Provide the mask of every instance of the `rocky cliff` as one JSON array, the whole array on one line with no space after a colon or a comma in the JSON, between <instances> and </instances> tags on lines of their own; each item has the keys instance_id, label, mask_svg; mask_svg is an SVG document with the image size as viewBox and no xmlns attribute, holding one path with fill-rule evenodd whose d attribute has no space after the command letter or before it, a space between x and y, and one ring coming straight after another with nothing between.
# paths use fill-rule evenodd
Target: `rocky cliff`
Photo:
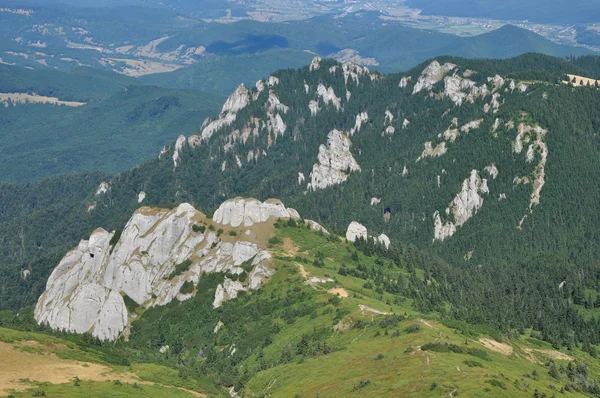
<instances>
[{"instance_id":1,"label":"rocky cliff","mask_svg":"<svg viewBox=\"0 0 600 398\"><path fill-rule=\"evenodd\" d=\"M81 333L89 332L102 340L114 340L124 332L126 337L128 324L145 308L165 305L175 299L183 301L195 295L195 287L202 273L220 272L235 275L248 273L245 283L225 277L223 283L218 286L213 305L218 308L226 300L236 298L239 292L257 290L272 273L270 266L271 255L266 249L266 241L270 235L273 221L277 219L300 218L295 210L286 208L280 201L271 199L263 203L254 199L237 198L224 202L215 213L212 220L188 204L182 204L172 210L144 207L137 210L127 224L121 234L98 229L65 256L52 273L35 309L35 319L41 324L46 324L55 329ZM132 306L139 308L131 313Z\"/></svg>"}]
</instances>

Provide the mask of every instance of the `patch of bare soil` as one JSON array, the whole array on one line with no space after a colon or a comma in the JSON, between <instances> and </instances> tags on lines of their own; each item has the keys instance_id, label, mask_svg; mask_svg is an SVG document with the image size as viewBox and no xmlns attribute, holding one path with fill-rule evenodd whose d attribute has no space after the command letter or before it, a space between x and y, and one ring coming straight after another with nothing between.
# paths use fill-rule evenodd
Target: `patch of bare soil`
<instances>
[{"instance_id":1,"label":"patch of bare soil","mask_svg":"<svg viewBox=\"0 0 600 398\"><path fill-rule=\"evenodd\" d=\"M6 392L11 389L22 390L32 387L28 382L19 380L28 379L32 381L47 382L55 384L70 382L76 376L83 380L106 381L118 378L124 381L132 378L125 375L108 374L112 369L103 365L92 363L85 363L72 360L62 360L52 353L24 352L11 344L0 342L0 392ZM26 347L31 347L36 344L27 341Z\"/></svg>"},{"instance_id":2,"label":"patch of bare soil","mask_svg":"<svg viewBox=\"0 0 600 398\"><path fill-rule=\"evenodd\" d=\"M333 295L337 295L343 298L347 298L348 297L348 293L344 288L336 287L338 288L329 289L327 292Z\"/></svg>"},{"instance_id":3,"label":"patch of bare soil","mask_svg":"<svg viewBox=\"0 0 600 398\"><path fill-rule=\"evenodd\" d=\"M478 341L487 348L495 352L499 353L503 355L511 355L513 352L513 347L507 344L498 342L492 339L484 338L480 338Z\"/></svg>"},{"instance_id":4,"label":"patch of bare soil","mask_svg":"<svg viewBox=\"0 0 600 398\"><path fill-rule=\"evenodd\" d=\"M527 354L527 359L535 363L543 363L544 361L538 359L535 354L540 354L548 358L568 361L572 361L575 359L569 355L556 350L550 349L539 349L525 348L524 350Z\"/></svg>"},{"instance_id":5,"label":"patch of bare soil","mask_svg":"<svg viewBox=\"0 0 600 398\"><path fill-rule=\"evenodd\" d=\"M384 312L370 307L362 304L358 304L359 308L364 312L370 312L381 315L390 315L392 314L388 312Z\"/></svg>"},{"instance_id":6,"label":"patch of bare soil","mask_svg":"<svg viewBox=\"0 0 600 398\"><path fill-rule=\"evenodd\" d=\"M283 243L282 247L286 254L291 255L289 256L294 256L298 253L299 247L288 237L283 238Z\"/></svg>"}]
</instances>

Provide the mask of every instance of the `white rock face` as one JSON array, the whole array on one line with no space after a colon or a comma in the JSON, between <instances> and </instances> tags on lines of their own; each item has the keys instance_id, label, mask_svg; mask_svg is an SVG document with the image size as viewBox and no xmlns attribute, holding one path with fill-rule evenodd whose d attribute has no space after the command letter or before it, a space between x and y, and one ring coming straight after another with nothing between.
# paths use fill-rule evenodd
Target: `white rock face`
<instances>
[{"instance_id":1,"label":"white rock face","mask_svg":"<svg viewBox=\"0 0 600 398\"><path fill-rule=\"evenodd\" d=\"M327 235L329 235L329 233L323 226L318 223L314 221L309 219L306 219L304 220L305 224L310 226L311 230L320 231Z\"/></svg>"},{"instance_id":2,"label":"white rock face","mask_svg":"<svg viewBox=\"0 0 600 398\"><path fill-rule=\"evenodd\" d=\"M500 89L505 83L505 79L497 74L493 77L489 77L487 78L488 82L492 84L492 91L494 92Z\"/></svg>"},{"instance_id":3,"label":"white rock face","mask_svg":"<svg viewBox=\"0 0 600 398\"><path fill-rule=\"evenodd\" d=\"M381 203L381 198L378 198L374 197L372 198L371 199L371 203L370 201L371 206L373 206Z\"/></svg>"},{"instance_id":4,"label":"white rock face","mask_svg":"<svg viewBox=\"0 0 600 398\"><path fill-rule=\"evenodd\" d=\"M274 91L270 91L268 101L267 101L269 113L273 113L276 111L281 111L286 114L289 110L288 106L282 103Z\"/></svg>"},{"instance_id":5,"label":"white rock face","mask_svg":"<svg viewBox=\"0 0 600 398\"><path fill-rule=\"evenodd\" d=\"M186 141L186 137L183 135L179 135L179 136L175 144L174 152L173 156L174 168L177 168L178 166L181 162L181 151L183 148L183 146Z\"/></svg>"},{"instance_id":6,"label":"white rock face","mask_svg":"<svg viewBox=\"0 0 600 398\"><path fill-rule=\"evenodd\" d=\"M328 135L328 141L327 145L321 145L319 149L319 153L318 157L319 163L313 165L313 169L310 175L311 181L308 185L308 190L314 190L321 189L347 181L348 175L346 171L352 172L361 171L360 167L350 152L351 142L349 138L341 131L337 130L332 130Z\"/></svg>"},{"instance_id":7,"label":"white rock face","mask_svg":"<svg viewBox=\"0 0 600 398\"><path fill-rule=\"evenodd\" d=\"M239 292L243 291L247 291L247 289L241 282L237 281L233 281L225 277L224 283L218 285L215 295L215 298L213 304L213 308L217 308L221 306L223 302L228 300L237 298Z\"/></svg>"},{"instance_id":8,"label":"white rock face","mask_svg":"<svg viewBox=\"0 0 600 398\"><path fill-rule=\"evenodd\" d=\"M336 110L341 110L341 98L337 97L332 87L327 88L322 84L317 85L317 95L321 97L323 101L326 105L332 103Z\"/></svg>"},{"instance_id":9,"label":"white rock face","mask_svg":"<svg viewBox=\"0 0 600 398\"><path fill-rule=\"evenodd\" d=\"M355 126L350 130L349 135L349 136L353 136L355 133L359 132L363 124L369 120L369 117L367 112L362 112L356 116L355 122Z\"/></svg>"},{"instance_id":10,"label":"white rock face","mask_svg":"<svg viewBox=\"0 0 600 398\"><path fill-rule=\"evenodd\" d=\"M435 148L432 147L432 143L428 141L424 145L424 149L422 153L417 160L417 162L427 157L438 157L442 156L447 152L446 143L447 142L442 142L438 144Z\"/></svg>"},{"instance_id":11,"label":"white rock face","mask_svg":"<svg viewBox=\"0 0 600 398\"><path fill-rule=\"evenodd\" d=\"M413 89L413 94L417 94L423 90L431 90L432 86L436 83L442 80L446 74L456 68L456 65L449 63L444 64L442 67L436 59L431 64L424 69Z\"/></svg>"},{"instance_id":12,"label":"white rock face","mask_svg":"<svg viewBox=\"0 0 600 398\"><path fill-rule=\"evenodd\" d=\"M95 194L95 196L99 196L105 194L109 191L110 188L108 182L102 182L99 186Z\"/></svg>"},{"instance_id":13,"label":"white rock face","mask_svg":"<svg viewBox=\"0 0 600 398\"><path fill-rule=\"evenodd\" d=\"M484 170L493 178L491 179L496 179L499 173L499 172L495 164L491 164L491 165L485 167Z\"/></svg>"},{"instance_id":14,"label":"white rock face","mask_svg":"<svg viewBox=\"0 0 600 398\"><path fill-rule=\"evenodd\" d=\"M224 104L222 108L221 114L231 113L235 114L248 105L250 101L249 90L243 86L245 85L239 85L236 89L228 98Z\"/></svg>"},{"instance_id":15,"label":"white rock face","mask_svg":"<svg viewBox=\"0 0 600 398\"><path fill-rule=\"evenodd\" d=\"M271 87L273 87L279 84L280 83L280 79L278 77L274 76L271 75L268 80L268 85Z\"/></svg>"},{"instance_id":16,"label":"white rock face","mask_svg":"<svg viewBox=\"0 0 600 398\"><path fill-rule=\"evenodd\" d=\"M214 303L221 305L224 300L235 298L239 292L258 289L274 272L270 267L271 254L245 239L250 239L245 235L232 242L221 241L214 232L208 231L204 233L194 232L192 227L199 221L207 218L188 204L183 204L172 210L143 207L136 211L125 227L117 243L112 246L111 241L114 234L101 229L94 231L88 240L82 240L76 248L70 251L53 271L47 283L45 292L39 298L34 315L37 322L47 324L54 329L62 329L79 333L89 332L102 340L115 340L128 325L129 317L124 298L125 294L137 304L146 307L167 304L176 298L181 301L188 299L195 293L183 295L180 290L184 283L190 282L196 285L202 273L223 272L238 274L244 272L241 264L251 260L252 269L246 284L236 281L226 280L217 291ZM239 218L247 224L266 221L270 216L300 218L294 209L286 209L280 201L270 200L263 203L250 199L237 199L224 203L215 214L220 223L234 225ZM188 270L169 279L176 265L187 260L191 261ZM259 204L257 211L252 201ZM241 214L237 211L241 206Z\"/></svg>"},{"instance_id":17,"label":"white rock face","mask_svg":"<svg viewBox=\"0 0 600 398\"><path fill-rule=\"evenodd\" d=\"M412 78L412 76L405 76L403 77L402 77L399 83L399 88L403 88L407 87L409 82Z\"/></svg>"},{"instance_id":18,"label":"white rock face","mask_svg":"<svg viewBox=\"0 0 600 398\"><path fill-rule=\"evenodd\" d=\"M404 129L407 128L410 123L410 121L405 118L402 124L402 128Z\"/></svg>"},{"instance_id":19,"label":"white rock face","mask_svg":"<svg viewBox=\"0 0 600 398\"><path fill-rule=\"evenodd\" d=\"M248 227L258 223L266 222L270 217L279 218L288 218L298 219L296 210L291 209L287 209L282 202L276 199L270 199L264 202L264 203L252 198L236 198L225 201L215 212L213 216L213 221L219 224L228 225L235 227L242 225Z\"/></svg>"},{"instance_id":20,"label":"white rock face","mask_svg":"<svg viewBox=\"0 0 600 398\"><path fill-rule=\"evenodd\" d=\"M303 173L301 172L299 172L298 175L298 184L301 185L305 182L305 177Z\"/></svg>"},{"instance_id":21,"label":"white rock face","mask_svg":"<svg viewBox=\"0 0 600 398\"><path fill-rule=\"evenodd\" d=\"M191 136L188 140L188 143L193 147L200 144L203 141L209 140L212 135L222 127L230 126L237 119L237 113L244 108L250 103L250 91L241 84L228 98L224 104L218 119L211 121L207 119L199 136L195 135ZM264 89L264 83L260 80L257 84L257 93Z\"/></svg>"},{"instance_id":22,"label":"white rock face","mask_svg":"<svg viewBox=\"0 0 600 398\"><path fill-rule=\"evenodd\" d=\"M366 227L361 224L357 222L353 221L349 225L346 232L346 238L348 242L354 242L358 239L368 240L368 232ZM388 249L390 245L390 240L388 236L384 234L371 238L375 241L373 242L383 245Z\"/></svg>"},{"instance_id":23,"label":"white rock face","mask_svg":"<svg viewBox=\"0 0 600 398\"><path fill-rule=\"evenodd\" d=\"M517 135L513 144L513 151L518 154L522 152L524 145L528 145L526 153L526 161L529 163L533 162L536 152L540 157L539 163L535 166L533 174L533 187L528 211L533 212L534 207L540 203L542 189L545 184L545 167L548 155L548 148L545 142L546 130L539 126L526 125L525 123L520 123L517 129ZM530 178L526 177L515 177L513 183L517 184L522 183L530 182Z\"/></svg>"},{"instance_id":24,"label":"white rock face","mask_svg":"<svg viewBox=\"0 0 600 398\"><path fill-rule=\"evenodd\" d=\"M434 240L438 240L443 241L451 236L456 232L456 228L461 226L469 220L483 205L483 199L482 194L490 193L487 186L487 180L481 178L477 170L472 170L469 178L465 179L463 182L461 191L455 197L446 210L446 214L453 218L443 222L438 211L433 214L434 222Z\"/></svg>"},{"instance_id":25,"label":"white rock face","mask_svg":"<svg viewBox=\"0 0 600 398\"><path fill-rule=\"evenodd\" d=\"M353 221L349 225L346 232L346 239L350 242L354 242L358 239L361 238L366 240L367 238L367 228L365 227L361 224L357 222Z\"/></svg>"},{"instance_id":26,"label":"white rock face","mask_svg":"<svg viewBox=\"0 0 600 398\"><path fill-rule=\"evenodd\" d=\"M315 57L314 57L309 68L310 72L320 69L320 67L321 57L317 56Z\"/></svg>"},{"instance_id":27,"label":"white rock face","mask_svg":"<svg viewBox=\"0 0 600 398\"><path fill-rule=\"evenodd\" d=\"M138 203L144 202L143 201L146 197L146 193L144 191L140 191L142 192L139 192L138 197Z\"/></svg>"},{"instance_id":28,"label":"white rock face","mask_svg":"<svg viewBox=\"0 0 600 398\"><path fill-rule=\"evenodd\" d=\"M375 238L375 240L376 242L386 247L386 249L389 249L391 243L389 238L387 235L383 234L382 234Z\"/></svg>"},{"instance_id":29,"label":"white rock face","mask_svg":"<svg viewBox=\"0 0 600 398\"><path fill-rule=\"evenodd\" d=\"M309 103L309 107L312 116L316 116L318 113L320 109L319 110L319 105L317 101L313 100L312 99Z\"/></svg>"},{"instance_id":30,"label":"white rock face","mask_svg":"<svg viewBox=\"0 0 600 398\"><path fill-rule=\"evenodd\" d=\"M385 114L384 123L393 123L394 117L392 113L388 110L386 108Z\"/></svg>"},{"instance_id":31,"label":"white rock face","mask_svg":"<svg viewBox=\"0 0 600 398\"><path fill-rule=\"evenodd\" d=\"M342 68L346 85L348 84L349 78L358 86L360 82L360 76L366 75L373 76L367 67L362 67L352 62L343 62ZM370 79L373 80L375 79Z\"/></svg>"}]
</instances>

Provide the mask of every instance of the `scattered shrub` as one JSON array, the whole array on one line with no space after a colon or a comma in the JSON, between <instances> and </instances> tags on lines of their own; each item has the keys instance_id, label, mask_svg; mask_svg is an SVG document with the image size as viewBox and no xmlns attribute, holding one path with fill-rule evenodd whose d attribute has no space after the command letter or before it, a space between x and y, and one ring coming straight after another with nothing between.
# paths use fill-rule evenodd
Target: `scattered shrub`
<instances>
[{"instance_id":1,"label":"scattered shrub","mask_svg":"<svg viewBox=\"0 0 600 398\"><path fill-rule=\"evenodd\" d=\"M180 275L184 272L188 271L190 266L192 265L192 264L191 260L187 259L181 263L176 265L175 268L170 274L168 279L170 280L174 278L175 276Z\"/></svg>"},{"instance_id":2,"label":"scattered shrub","mask_svg":"<svg viewBox=\"0 0 600 398\"><path fill-rule=\"evenodd\" d=\"M368 379L361 379L358 384L355 384L352 389L352 391L357 391L366 387L370 385L371 383L372 382Z\"/></svg>"},{"instance_id":3,"label":"scattered shrub","mask_svg":"<svg viewBox=\"0 0 600 398\"><path fill-rule=\"evenodd\" d=\"M192 293L194 289L194 285L193 282L189 281L185 281L180 289L180 293L184 294L188 294Z\"/></svg>"},{"instance_id":4,"label":"scattered shrub","mask_svg":"<svg viewBox=\"0 0 600 398\"><path fill-rule=\"evenodd\" d=\"M282 243L282 239L280 237L274 236L268 240L269 245L274 246Z\"/></svg>"},{"instance_id":5,"label":"scattered shrub","mask_svg":"<svg viewBox=\"0 0 600 398\"><path fill-rule=\"evenodd\" d=\"M413 325L410 325L404 329L404 332L408 334L415 333L416 333L422 330L421 329L420 325L416 324L411 324Z\"/></svg>"},{"instance_id":6,"label":"scattered shrub","mask_svg":"<svg viewBox=\"0 0 600 398\"><path fill-rule=\"evenodd\" d=\"M228 234L230 235L228 236L237 236L237 232L234 230L230 230Z\"/></svg>"},{"instance_id":7,"label":"scattered shrub","mask_svg":"<svg viewBox=\"0 0 600 398\"><path fill-rule=\"evenodd\" d=\"M384 357L385 356L381 353L378 353L374 358L374 360L382 360Z\"/></svg>"},{"instance_id":8,"label":"scattered shrub","mask_svg":"<svg viewBox=\"0 0 600 398\"><path fill-rule=\"evenodd\" d=\"M206 227L203 225L197 226L199 225L194 224L192 227L192 229L194 232L198 232L203 233L206 231Z\"/></svg>"}]
</instances>

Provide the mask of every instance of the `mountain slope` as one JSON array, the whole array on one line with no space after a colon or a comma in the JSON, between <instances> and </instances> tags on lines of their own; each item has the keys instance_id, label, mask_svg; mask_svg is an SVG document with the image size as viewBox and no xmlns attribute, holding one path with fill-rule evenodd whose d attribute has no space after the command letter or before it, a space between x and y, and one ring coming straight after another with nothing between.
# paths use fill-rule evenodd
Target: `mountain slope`
<instances>
[{"instance_id":1,"label":"mountain slope","mask_svg":"<svg viewBox=\"0 0 600 398\"><path fill-rule=\"evenodd\" d=\"M17 93L29 93L66 100L84 101L80 107L59 106L44 104L0 104L0 166L3 170L2 180L7 181L28 181L62 173L104 171L113 173L136 166L145 159L157 153L163 145L173 140L180 132L191 133L196 131L204 118L219 109L222 99L215 95L196 91L167 89L141 85L134 79L99 70L81 69L68 72L31 71L10 66L0 92L15 97Z\"/></svg>"},{"instance_id":2,"label":"mountain slope","mask_svg":"<svg viewBox=\"0 0 600 398\"><path fill-rule=\"evenodd\" d=\"M448 318L490 325L505 333L533 328L558 347L599 342L595 314L598 258L597 221L597 113L600 93L593 88L572 88L559 82L568 62L532 54L512 60L501 61L443 58L423 64L405 74L380 75L353 65L318 59L300 70L282 70L259 82L254 89L239 87L225 103L220 114L206 121L197 135L181 137L161 154L135 169L111 178L99 175L60 177L29 185L2 184L1 253L5 267L0 268L4 308L17 309L34 301L41 293L51 270L82 236L99 227L109 231L121 228L139 204L139 192L145 191L144 205L187 202L209 213L229 197L248 194L261 200L277 196L304 216L324 224L332 232L342 233L351 221L359 221L370 230L387 234L394 243L406 242L406 255L414 245L421 250L410 259L435 278L447 282L429 294L419 296L417 309L438 311ZM57 204L45 200L58 192L65 192ZM19 277L27 269L30 273L26 280ZM455 310L443 310L448 302Z\"/></svg>"},{"instance_id":3,"label":"mountain slope","mask_svg":"<svg viewBox=\"0 0 600 398\"><path fill-rule=\"evenodd\" d=\"M275 69L295 67L308 62L310 56L306 52L327 56L334 54L339 57L342 50L351 51L354 58L384 72L406 70L428 59L444 54L466 57L483 58L508 58L531 52L537 52L555 56L578 55L589 54L587 49L558 45L530 31L512 26L506 26L495 31L477 36L467 38L397 25L381 26L361 23L362 19L348 16L339 20L323 17L283 24L274 24L243 21L228 25L212 24L201 30L181 33L162 42L159 49L164 52L173 51L181 45L206 48L208 56L189 67L172 72L143 76L142 80L151 84L173 87L192 87L225 94L232 91L240 81L248 85ZM221 69L226 70L233 79L220 83ZM250 70L242 66L253 65Z\"/></svg>"},{"instance_id":4,"label":"mountain slope","mask_svg":"<svg viewBox=\"0 0 600 398\"><path fill-rule=\"evenodd\" d=\"M598 361L578 348L559 350L540 340L541 335L535 331L512 332L499 341L501 334L492 328L443 319L442 314L422 307L424 296L437 294L446 281L430 274L424 266L432 260L407 247L397 246L390 248L358 240L354 245L295 220L255 219L254 224L240 215L260 215L247 209L250 202L237 199L235 203L246 203L245 209L227 201L213 217L194 220L205 226L227 224L224 228L237 234L221 233L221 239L240 243L261 230L273 257L268 267L274 271L260 287L215 306L222 284L247 282L247 275L227 268L202 273L193 283L191 297L175 299L166 305L127 305L135 311L128 340L112 344L102 344L88 336L65 335L69 358L83 359L74 342L87 351L86 361L106 363L129 360L113 377L122 380L125 388L92 382L85 378L74 384L39 385L37 389L73 394L93 388L118 391L124 396L136 395L125 382L135 378L156 383L155 390L173 385L185 390L218 392L208 379L230 391L246 395L303 396L437 396L450 393L465 396L528 396L563 391L568 397L588 396L597 392L595 375L599 368ZM0 340L6 341L6 333L17 341L15 349L22 348L18 340L37 340L46 344L61 341L55 338L0 330ZM190 257L189 271L176 271L172 283L179 285L178 279L191 277L198 261L211 261L209 257ZM31 321L24 312L16 317L0 317L0 323L21 328ZM135 245L141 241L124 231L118 245ZM166 210L143 208L134 216L160 214ZM33 369L22 369L21 375L36 383ZM70 280L78 271L74 266L70 277L61 276L53 283ZM82 241L78 249L93 249L94 231L88 246ZM161 234L159 226L147 235L150 239ZM211 234L208 226L205 231L195 230L192 234ZM166 211L171 215L161 221L168 224L175 211ZM118 266L125 273L132 263ZM138 278L132 276L127 282L135 285ZM31 394L33 388L19 394ZM113 255L119 257L117 245ZM155 260L155 252L147 255Z\"/></svg>"}]
</instances>

